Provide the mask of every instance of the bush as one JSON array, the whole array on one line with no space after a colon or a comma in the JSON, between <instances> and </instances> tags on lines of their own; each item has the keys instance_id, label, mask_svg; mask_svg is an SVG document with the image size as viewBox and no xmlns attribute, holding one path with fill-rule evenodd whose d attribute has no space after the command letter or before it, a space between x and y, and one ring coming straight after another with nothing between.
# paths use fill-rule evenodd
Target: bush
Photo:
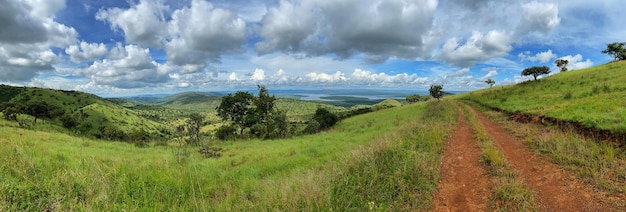
<instances>
[{"instance_id":1,"label":"bush","mask_svg":"<svg viewBox=\"0 0 626 212\"><path fill-rule=\"evenodd\" d=\"M224 125L217 129L217 130L215 134L216 137L221 140L228 140L233 138L236 136L237 128L231 125Z\"/></svg>"}]
</instances>

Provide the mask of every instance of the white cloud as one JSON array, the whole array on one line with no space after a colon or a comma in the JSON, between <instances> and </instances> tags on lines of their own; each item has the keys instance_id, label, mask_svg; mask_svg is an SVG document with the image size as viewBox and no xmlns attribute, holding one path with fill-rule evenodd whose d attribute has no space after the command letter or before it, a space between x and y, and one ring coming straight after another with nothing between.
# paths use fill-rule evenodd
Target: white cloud
<instances>
[{"instance_id":1,"label":"white cloud","mask_svg":"<svg viewBox=\"0 0 626 212\"><path fill-rule=\"evenodd\" d=\"M296 53L302 53L308 56L316 56L328 54L334 54L340 59L345 59L355 55L364 54L367 63L381 63L392 57L410 59L430 57L431 33L431 29L437 4L437 0L415 1L388 1L366 0L347 0L340 2L332 0L316 0L288 1L284 0L276 7L271 7L263 20L261 31L262 41L256 44L256 49L261 53L282 52L291 54Z\"/></svg>"},{"instance_id":2,"label":"white cloud","mask_svg":"<svg viewBox=\"0 0 626 212\"><path fill-rule=\"evenodd\" d=\"M523 3L522 5L523 13L523 17L522 22L517 29L519 34L527 34L532 32L536 32L541 33L546 35L554 28L559 25L560 21L558 5L557 4L532 1L533 2Z\"/></svg>"},{"instance_id":3,"label":"white cloud","mask_svg":"<svg viewBox=\"0 0 626 212\"><path fill-rule=\"evenodd\" d=\"M589 59L585 60L583 60L583 56L580 54L578 54L573 56L571 55L565 56L558 59L564 59L568 61L568 65L567 66L568 70L576 70L588 68L593 66L593 62Z\"/></svg>"},{"instance_id":4,"label":"white cloud","mask_svg":"<svg viewBox=\"0 0 626 212\"><path fill-rule=\"evenodd\" d=\"M534 56L531 56L531 53L528 51L523 52L518 55L519 58L523 61L527 61L536 62L538 61L542 63L546 63L557 57L557 55L552 53L552 50L550 49L547 51L538 53Z\"/></svg>"},{"instance_id":5,"label":"white cloud","mask_svg":"<svg viewBox=\"0 0 626 212\"><path fill-rule=\"evenodd\" d=\"M123 46L119 44L111 50L108 59L94 61L92 65L75 73L76 74L88 77L92 80L92 84L108 86L120 88L135 88L156 86L156 85L170 81L170 73L174 72L175 68L169 65L156 63L151 57L148 50L135 45L129 45Z\"/></svg>"},{"instance_id":6,"label":"white cloud","mask_svg":"<svg viewBox=\"0 0 626 212\"><path fill-rule=\"evenodd\" d=\"M95 16L97 20L109 22L113 30L121 29L124 33L126 41L133 44L137 44L146 47L150 47L157 48L162 46L162 42L167 32L164 13L169 8L158 1L141 0L139 4L133 5L126 10L119 8L100 9Z\"/></svg>"},{"instance_id":7,"label":"white cloud","mask_svg":"<svg viewBox=\"0 0 626 212\"><path fill-rule=\"evenodd\" d=\"M344 73L338 71L334 74L320 73L313 72L306 74L310 81L314 82L323 83L333 83L345 81L347 80Z\"/></svg>"},{"instance_id":8,"label":"white cloud","mask_svg":"<svg viewBox=\"0 0 626 212\"><path fill-rule=\"evenodd\" d=\"M238 78L236 73L234 72L233 72L229 75L228 80L231 81L239 81L240 79Z\"/></svg>"},{"instance_id":9,"label":"white cloud","mask_svg":"<svg viewBox=\"0 0 626 212\"><path fill-rule=\"evenodd\" d=\"M69 55L71 61L76 63L88 61L92 61L98 59L99 59L103 56L108 52L106 46L102 43L87 43L83 41L76 45L72 45L65 49L65 53Z\"/></svg>"},{"instance_id":10,"label":"white cloud","mask_svg":"<svg viewBox=\"0 0 626 212\"><path fill-rule=\"evenodd\" d=\"M25 82L30 80L42 73L54 71L53 63L55 64L58 56L50 49L54 47L64 48L71 44L76 42L77 32L72 28L54 21L54 13L65 7L65 2L57 0L52 1L26 1L4 0L0 9L0 81L9 82Z\"/></svg>"},{"instance_id":11,"label":"white cloud","mask_svg":"<svg viewBox=\"0 0 626 212\"><path fill-rule=\"evenodd\" d=\"M255 70L251 76L250 79L254 81L264 81L265 79L265 73L263 69L255 69Z\"/></svg>"},{"instance_id":12,"label":"white cloud","mask_svg":"<svg viewBox=\"0 0 626 212\"><path fill-rule=\"evenodd\" d=\"M166 43L166 47L168 62L182 66L187 65L191 68L186 69L185 73L192 73L203 71L207 62L220 62L221 54L239 53L243 52L242 44L246 42L246 23L234 13L230 11L218 8L214 8L211 3L201 0L193 0L190 7L186 7L175 11L172 15L172 19L169 23L169 32L172 39Z\"/></svg>"},{"instance_id":13,"label":"white cloud","mask_svg":"<svg viewBox=\"0 0 626 212\"><path fill-rule=\"evenodd\" d=\"M451 38L444 44L440 54L437 56L442 60L457 66L464 67L473 66L475 63L483 61L496 57L501 57L507 55L512 48L511 44L512 38L509 33L493 30L484 35L476 31L473 32L471 37L464 43L460 43L458 38Z\"/></svg>"}]
</instances>

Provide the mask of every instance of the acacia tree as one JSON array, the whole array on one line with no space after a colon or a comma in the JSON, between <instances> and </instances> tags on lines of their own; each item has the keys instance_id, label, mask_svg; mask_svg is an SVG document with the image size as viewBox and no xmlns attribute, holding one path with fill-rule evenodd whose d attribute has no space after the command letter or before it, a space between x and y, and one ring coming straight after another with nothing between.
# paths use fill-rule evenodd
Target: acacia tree
<instances>
[{"instance_id":1,"label":"acacia tree","mask_svg":"<svg viewBox=\"0 0 626 212\"><path fill-rule=\"evenodd\" d=\"M535 67L530 67L523 70L521 74L523 76L533 76L535 81L537 78L538 77L545 74L549 74L550 72L550 71L549 67L545 66L533 66Z\"/></svg>"},{"instance_id":2,"label":"acacia tree","mask_svg":"<svg viewBox=\"0 0 626 212\"><path fill-rule=\"evenodd\" d=\"M243 135L243 131L250 126L250 115L253 111L252 104L254 101L254 96L247 92L239 91L234 94L229 94L223 97L221 103L217 108L218 116L222 118L222 120L227 121L233 121L233 123L239 127L240 131L240 135Z\"/></svg>"},{"instance_id":3,"label":"acacia tree","mask_svg":"<svg viewBox=\"0 0 626 212\"><path fill-rule=\"evenodd\" d=\"M613 42L615 43L607 44L607 49L603 50L602 53L607 54L608 54L614 58L614 61L626 60L626 50L624 47L626 44L626 42Z\"/></svg>"},{"instance_id":4,"label":"acacia tree","mask_svg":"<svg viewBox=\"0 0 626 212\"><path fill-rule=\"evenodd\" d=\"M490 78L484 81L486 83L491 87L493 87L494 84L495 86L495 81L492 79Z\"/></svg>"},{"instance_id":5,"label":"acacia tree","mask_svg":"<svg viewBox=\"0 0 626 212\"><path fill-rule=\"evenodd\" d=\"M567 66L569 62L568 60L562 59L558 59L554 62L557 67L559 67L561 72L564 72L568 70L567 67Z\"/></svg>"},{"instance_id":6,"label":"acacia tree","mask_svg":"<svg viewBox=\"0 0 626 212\"><path fill-rule=\"evenodd\" d=\"M435 98L439 101L441 97L442 97L444 93L443 92L443 85L431 85L429 91L431 96Z\"/></svg>"}]
</instances>

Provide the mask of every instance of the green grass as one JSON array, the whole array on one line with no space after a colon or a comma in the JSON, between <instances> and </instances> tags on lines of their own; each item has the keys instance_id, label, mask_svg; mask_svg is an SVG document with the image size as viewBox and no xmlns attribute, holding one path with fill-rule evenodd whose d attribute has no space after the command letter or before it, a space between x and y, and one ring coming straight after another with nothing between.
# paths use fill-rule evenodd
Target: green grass
<instances>
[{"instance_id":1,"label":"green grass","mask_svg":"<svg viewBox=\"0 0 626 212\"><path fill-rule=\"evenodd\" d=\"M573 176L579 178L585 182L593 185L597 188L610 194L622 195L626 194L626 153L623 148L616 147L610 144L583 137L579 135L571 129L558 129L554 127L543 127L536 124L522 124L511 121L509 121L507 116L498 112L489 111L484 114L496 121L502 126L513 132L519 137L526 141L525 144L530 147L536 152L547 156L552 159L554 163L573 173ZM487 111L485 108L477 107L482 110Z\"/></svg>"},{"instance_id":2,"label":"green grass","mask_svg":"<svg viewBox=\"0 0 626 212\"><path fill-rule=\"evenodd\" d=\"M515 85L501 86L463 94L456 97L472 100L493 107L512 112L516 111L545 116L562 120L582 123L586 127L609 130L620 133L626 133L626 84L626 61L607 64L582 70L578 70L560 73L535 81L526 82Z\"/></svg>"},{"instance_id":3,"label":"green grass","mask_svg":"<svg viewBox=\"0 0 626 212\"><path fill-rule=\"evenodd\" d=\"M466 106L464 106L464 113L470 127L474 132L474 136L479 143L478 144L481 150L481 161L491 175L496 177L493 193L492 206L499 210L510 211L537 211L537 205L535 204L533 195L534 191L526 187L522 181L516 177L515 173L511 169L504 156L493 143L489 137L484 127L478 119L477 115Z\"/></svg>"},{"instance_id":4,"label":"green grass","mask_svg":"<svg viewBox=\"0 0 626 212\"><path fill-rule=\"evenodd\" d=\"M111 142L74 137L61 133L37 131L16 128L15 123L0 120L0 207L0 211L32 210L79 210L96 211L147 210L152 211L257 210L330 210L363 209L371 207L403 210L416 209L427 209L439 175L437 170L443 141L448 132L448 125L455 122L456 113L449 103L444 101L416 104L358 116L344 120L329 131L319 134L274 141L258 140L210 143L225 150L219 159L205 159L196 153L197 149L173 146L155 146L139 148L127 143ZM361 189L373 183L378 187Z\"/></svg>"}]
</instances>

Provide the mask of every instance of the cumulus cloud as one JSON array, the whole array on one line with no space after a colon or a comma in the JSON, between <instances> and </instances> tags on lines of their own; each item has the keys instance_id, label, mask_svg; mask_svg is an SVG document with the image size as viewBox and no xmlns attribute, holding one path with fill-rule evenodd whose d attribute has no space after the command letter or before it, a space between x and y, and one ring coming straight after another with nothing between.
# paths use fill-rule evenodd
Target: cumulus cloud
<instances>
[{"instance_id":1,"label":"cumulus cloud","mask_svg":"<svg viewBox=\"0 0 626 212\"><path fill-rule=\"evenodd\" d=\"M65 53L70 56L70 60L77 63L99 59L106 54L108 51L106 47L103 43L87 43L82 41L77 45L72 45L65 49Z\"/></svg>"},{"instance_id":2,"label":"cumulus cloud","mask_svg":"<svg viewBox=\"0 0 626 212\"><path fill-rule=\"evenodd\" d=\"M526 51L519 54L518 55L519 58L523 61L527 61L536 62L538 61L542 63L546 63L551 61L552 59L557 57L557 55L552 53L552 51L550 48L549 50L544 52L540 52L533 56L530 51Z\"/></svg>"},{"instance_id":3,"label":"cumulus cloud","mask_svg":"<svg viewBox=\"0 0 626 212\"><path fill-rule=\"evenodd\" d=\"M311 82L324 83L333 83L338 82L345 81L348 79L344 76L346 75L340 71L338 71L334 74L320 73L313 72L306 74L306 78L307 76Z\"/></svg>"},{"instance_id":4,"label":"cumulus cloud","mask_svg":"<svg viewBox=\"0 0 626 212\"><path fill-rule=\"evenodd\" d=\"M263 69L255 69L255 70L251 76L250 79L254 81L261 81L265 80L265 73Z\"/></svg>"},{"instance_id":5,"label":"cumulus cloud","mask_svg":"<svg viewBox=\"0 0 626 212\"><path fill-rule=\"evenodd\" d=\"M207 61L214 62L220 62L221 55L226 54L243 52L242 46L246 41L246 23L234 13L230 11L218 8L214 8L211 3L201 0L193 0L190 7L186 7L175 11L172 15L172 19L169 23L169 31L172 38L165 46L167 53L168 62L182 66L188 66L184 73L193 73L201 71L205 68Z\"/></svg>"},{"instance_id":6,"label":"cumulus cloud","mask_svg":"<svg viewBox=\"0 0 626 212\"><path fill-rule=\"evenodd\" d=\"M129 45L123 46L120 44L113 48L107 58L102 60L94 61L92 65L79 71L75 74L86 76L92 80L93 84L109 86L120 88L130 88L149 87L170 81L170 75L175 69L169 65L156 63L151 57L148 50L135 45Z\"/></svg>"},{"instance_id":7,"label":"cumulus cloud","mask_svg":"<svg viewBox=\"0 0 626 212\"><path fill-rule=\"evenodd\" d=\"M519 24L517 29L519 34L525 34L533 32L539 32L537 33L547 34L554 28L559 25L560 21L558 5L551 3L546 3L534 1L522 4L523 18L521 24Z\"/></svg>"},{"instance_id":8,"label":"cumulus cloud","mask_svg":"<svg viewBox=\"0 0 626 212\"><path fill-rule=\"evenodd\" d=\"M565 56L558 59L564 59L568 61L568 65L567 66L568 70L576 70L588 68L592 66L593 66L593 62L589 59L585 60L583 60L583 56L580 54L578 54L573 56L571 55Z\"/></svg>"},{"instance_id":9,"label":"cumulus cloud","mask_svg":"<svg viewBox=\"0 0 626 212\"><path fill-rule=\"evenodd\" d=\"M448 40L443 46L441 52L437 57L443 60L454 65L462 67L468 67L473 65L479 61L485 61L492 58L505 56L513 47L509 44L512 42L512 38L510 34L502 31L492 30L485 35L476 31L473 32L471 37L463 43L459 41L459 39L455 37Z\"/></svg>"},{"instance_id":10,"label":"cumulus cloud","mask_svg":"<svg viewBox=\"0 0 626 212\"><path fill-rule=\"evenodd\" d=\"M169 9L159 1L140 0L139 4L133 5L126 10L119 8L100 9L95 16L97 20L109 22L113 30L121 29L125 36L127 42L147 47L160 47L165 35L167 34L164 12Z\"/></svg>"},{"instance_id":11,"label":"cumulus cloud","mask_svg":"<svg viewBox=\"0 0 626 212\"><path fill-rule=\"evenodd\" d=\"M53 65L57 60L57 55L50 49L54 47L63 48L75 42L76 42L77 32L72 28L54 21L54 13L59 10L65 7L65 2L60 0L46 1L25 1L5 0L0 8L0 80L8 82L13 81L20 82L29 81L40 73L54 70Z\"/></svg>"},{"instance_id":12,"label":"cumulus cloud","mask_svg":"<svg viewBox=\"0 0 626 212\"><path fill-rule=\"evenodd\" d=\"M280 1L279 6L270 8L267 14L263 19L263 24L260 32L263 40L256 44L257 51L262 54L274 52L295 53L303 53L308 56L316 56L328 54L334 54L341 60L355 55L364 54L366 62L375 63L383 62L392 57L410 59L430 57L431 36L430 31L437 6L437 0L417 1L400 1L348 0L339 2L330 0L316 0L288 1Z\"/></svg>"}]
</instances>

